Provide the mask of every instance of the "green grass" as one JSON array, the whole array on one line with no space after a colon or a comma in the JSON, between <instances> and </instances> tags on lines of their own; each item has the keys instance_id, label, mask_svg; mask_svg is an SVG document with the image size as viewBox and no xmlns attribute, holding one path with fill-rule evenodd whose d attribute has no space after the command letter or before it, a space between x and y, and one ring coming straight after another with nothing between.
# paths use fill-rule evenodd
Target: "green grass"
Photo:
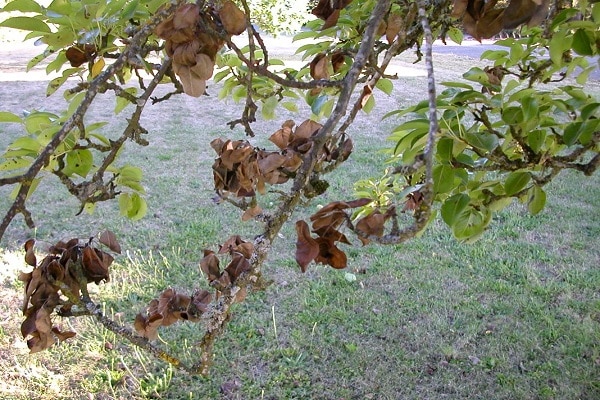
<instances>
[{"instance_id":1,"label":"green grass","mask_svg":"<svg viewBox=\"0 0 600 400\"><path fill-rule=\"evenodd\" d=\"M457 243L443 224L436 221L423 237L398 246L346 247L350 265L346 272L313 265L302 275L293 258L294 226L286 226L263 270L275 282L266 291L251 294L244 303L235 306L234 317L215 348L215 363L210 378L190 377L142 353L88 319L59 322L73 325L79 336L42 354L29 355L19 334L21 285L16 279L20 255L13 249L32 233L17 221L8 232L2 257L2 299L0 303L0 370L5 379L0 398L21 399L143 399L147 398L186 399L600 399L600 212L600 178L566 173L550 185L547 209L532 218L518 203L497 215L491 228L480 241L470 246ZM126 161L145 168L150 213L136 224L119 218L115 204L100 205L94 215L74 216L78 206L50 184L31 203L39 225L35 234L42 243L75 236L85 237L107 228L117 233L126 252L111 271L111 282L94 289L94 295L108 314L129 324L146 303L167 287L188 292L206 285L197 267L204 248L213 248L236 232L250 239L258 227L253 223L242 224L237 213L229 206L212 204L210 165L214 154L207 144L217 136L242 138L239 128L232 132L223 124L234 117L234 106L225 107L212 98L181 98L149 109L150 147L134 149ZM314 212L318 204L351 197L353 181L377 173L384 158L379 152L394 121L380 121L381 113L362 119L351 132L357 150L346 166L329 177L331 188L324 196L294 215L294 220ZM186 323L161 329L161 343L190 363L196 359L195 346L202 334L201 327ZM403 81L394 98L377 100L393 108L420 98L425 78L411 78ZM280 120L259 125L263 142L289 115L282 115ZM16 110L40 103L40 98L26 97L12 106ZM3 82L2 98L23 84ZM2 144L15 132L9 127L2 127ZM98 114L108 113L111 102L98 106ZM346 273L354 274L356 281L347 280Z\"/></svg>"}]
</instances>

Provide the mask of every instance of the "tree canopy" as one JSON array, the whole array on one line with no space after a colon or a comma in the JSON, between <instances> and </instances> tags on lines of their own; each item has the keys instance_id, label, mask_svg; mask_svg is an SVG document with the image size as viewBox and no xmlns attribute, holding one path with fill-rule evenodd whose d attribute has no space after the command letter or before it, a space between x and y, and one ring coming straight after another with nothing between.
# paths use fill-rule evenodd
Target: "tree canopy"
<instances>
[{"instance_id":1,"label":"tree canopy","mask_svg":"<svg viewBox=\"0 0 600 400\"><path fill-rule=\"evenodd\" d=\"M239 208L240 220L258 222L254 238L229 237L216 249L206 249L197 257L211 289L184 294L169 289L160 294L127 326L106 318L88 292L87 284L107 282L114 254L121 251L117 238L109 230L94 238L56 243L39 262L31 239L25 245L25 262L34 268L20 277L25 285L22 333L33 353L74 336L53 326L53 316L95 315L101 324L155 355L193 373L208 374L213 344L230 317L230 306L245 299L248 290L259 290L269 283L260 270L283 224L293 221L297 231L295 259L303 272L315 261L339 269L347 267L347 255L337 245L351 243L346 235L355 234L362 243L395 244L417 237L434 218L441 218L459 241L473 241L483 235L494 214L518 198L533 215L540 212L547 201L544 186L566 169L592 176L600 163L600 101L585 91L588 78L598 67L600 7L598 3L533 0L488 1L330 0L303 2L224 0L190 2L177 0L54 1L46 5L32 0L12 0L2 10L20 13L4 20L0 26L24 30L46 49L28 63L27 69L49 59L46 71L61 73L47 85L46 96L63 95L69 106L60 114L33 110L24 115L0 111L0 122L18 124L22 133L2 153L0 185L14 187L13 200L0 225L0 238L18 214L33 229L36 220L26 206L41 179L57 179L80 203L80 211L92 212L96 203L116 199L121 214L136 221L147 213L142 176L153 170L118 163L126 142L146 146L153 134L139 122L146 107L183 95L197 97L205 95L207 81L221 82L220 98L232 98L241 103L239 118L229 122L229 127L243 126L247 139L217 138L210 144L216 155L212 170L215 190L223 207ZM379 94L392 92L396 76L385 72L393 59L408 50L425 59L428 73L427 99L406 109L387 110L387 116L406 117L390 134L390 166L378 177L358 185L355 198L332 201L306 220L289 221L295 209L328 191L326 176L352 157L354 146L349 129L358 117L376 107ZM461 42L466 33L479 41L518 27L521 37L499 40L500 50L487 50L482 57L490 66L464 71L463 80L436 84L431 45L436 38ZM154 343L159 329L183 320L198 322L205 330L196 365L186 365ZM311 39L296 50L307 63L296 70L271 57L260 32L293 27L292 20L304 25L294 39ZM85 116L99 93L111 93L115 99L114 115L127 121L124 131L110 135L102 130L103 122L87 123ZM273 120L270 149L263 149L254 144L256 119ZM268 190L279 194L276 211L268 214L261 205ZM294 120L276 121L281 109L298 113ZM160 98L154 93L159 85L171 85L171 91ZM300 101L310 106L310 115L301 115ZM77 84L66 89L68 78L77 77Z\"/></svg>"}]
</instances>

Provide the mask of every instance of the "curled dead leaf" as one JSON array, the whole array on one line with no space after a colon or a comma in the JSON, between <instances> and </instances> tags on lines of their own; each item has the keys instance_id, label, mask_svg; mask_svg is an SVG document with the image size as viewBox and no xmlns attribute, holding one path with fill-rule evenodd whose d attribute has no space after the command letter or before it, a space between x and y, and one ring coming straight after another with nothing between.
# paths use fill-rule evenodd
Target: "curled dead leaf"
<instances>
[{"instance_id":1,"label":"curled dead leaf","mask_svg":"<svg viewBox=\"0 0 600 400\"><path fill-rule=\"evenodd\" d=\"M302 272L306 272L308 264L314 260L319 254L319 245L316 240L311 237L308 224L302 220L296 221L296 228L297 236L295 257L296 261L300 267Z\"/></svg>"},{"instance_id":2,"label":"curled dead leaf","mask_svg":"<svg viewBox=\"0 0 600 400\"><path fill-rule=\"evenodd\" d=\"M317 80L324 79L328 79L330 75L329 70L330 61L328 56L324 53L318 53L313 59L310 64L310 74L313 79Z\"/></svg>"},{"instance_id":3,"label":"curled dead leaf","mask_svg":"<svg viewBox=\"0 0 600 400\"><path fill-rule=\"evenodd\" d=\"M363 233L367 235L371 235L381 237L384 231L385 216L377 210L364 217L359 220L356 225L356 229ZM359 236L359 240L361 240L362 244L365 245L371 241L365 237Z\"/></svg>"},{"instance_id":4,"label":"curled dead leaf","mask_svg":"<svg viewBox=\"0 0 600 400\"><path fill-rule=\"evenodd\" d=\"M347 267L347 257L345 253L336 246L334 242L326 238L320 237L316 239L319 247L319 255L315 258L315 262L329 265L336 269L342 269Z\"/></svg>"},{"instance_id":5,"label":"curled dead leaf","mask_svg":"<svg viewBox=\"0 0 600 400\"><path fill-rule=\"evenodd\" d=\"M71 66L75 68L80 66L86 62L93 62L97 54L97 50L95 45L89 44L78 44L68 48L65 53L65 55Z\"/></svg>"},{"instance_id":6,"label":"curled dead leaf","mask_svg":"<svg viewBox=\"0 0 600 400\"><path fill-rule=\"evenodd\" d=\"M295 131L293 136L294 140L297 139L308 139L315 134L322 128L322 125L319 123L310 119L304 121L299 125Z\"/></svg>"},{"instance_id":7,"label":"curled dead leaf","mask_svg":"<svg viewBox=\"0 0 600 400\"><path fill-rule=\"evenodd\" d=\"M34 249L35 240L34 239L30 239L25 242L24 246L25 252L25 261L28 265L36 267L35 266L37 265L37 261Z\"/></svg>"},{"instance_id":8,"label":"curled dead leaf","mask_svg":"<svg viewBox=\"0 0 600 400\"><path fill-rule=\"evenodd\" d=\"M158 337L158 329L161 325L164 317L160 314L156 314L146 317L139 313L136 316L134 323L134 328L138 334L150 340L156 340Z\"/></svg>"},{"instance_id":9,"label":"curled dead leaf","mask_svg":"<svg viewBox=\"0 0 600 400\"><path fill-rule=\"evenodd\" d=\"M116 236L112 231L108 230L106 230L101 234L99 238L99 242L105 245L112 251L120 255L122 250L120 245L117 240Z\"/></svg>"},{"instance_id":10,"label":"curled dead leaf","mask_svg":"<svg viewBox=\"0 0 600 400\"><path fill-rule=\"evenodd\" d=\"M219 18L220 18L224 28L229 34L234 35L238 35L244 32L247 26L245 13L238 8L231 0L224 0L221 7L218 11Z\"/></svg>"},{"instance_id":11,"label":"curled dead leaf","mask_svg":"<svg viewBox=\"0 0 600 400\"><path fill-rule=\"evenodd\" d=\"M253 206L255 207L251 207L245 210L242 216L242 221L246 222L247 221L252 219L258 215L262 214L262 208L258 205Z\"/></svg>"},{"instance_id":12,"label":"curled dead leaf","mask_svg":"<svg viewBox=\"0 0 600 400\"><path fill-rule=\"evenodd\" d=\"M219 278L221 274L219 266L219 259L213 251L208 250L204 250L204 256L200 262L200 268L203 273L207 276L207 280L210 282Z\"/></svg>"},{"instance_id":13,"label":"curled dead leaf","mask_svg":"<svg viewBox=\"0 0 600 400\"><path fill-rule=\"evenodd\" d=\"M199 16L200 9L197 4L188 3L179 7L174 14L173 19L173 27L178 30L189 28L194 28L198 23L200 19L200 14Z\"/></svg>"}]
</instances>

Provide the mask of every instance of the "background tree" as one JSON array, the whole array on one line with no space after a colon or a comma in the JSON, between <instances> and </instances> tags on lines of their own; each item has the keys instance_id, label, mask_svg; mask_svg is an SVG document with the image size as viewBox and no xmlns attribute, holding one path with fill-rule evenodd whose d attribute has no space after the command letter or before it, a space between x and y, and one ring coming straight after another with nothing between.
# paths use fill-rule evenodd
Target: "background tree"
<instances>
[{"instance_id":1,"label":"background tree","mask_svg":"<svg viewBox=\"0 0 600 400\"><path fill-rule=\"evenodd\" d=\"M259 32L255 31L252 3L224 1L172 1L54 2L45 7L32 0L13 0L2 9L30 14L9 18L0 25L24 30L47 48L29 63L29 68L50 57L48 70L62 73L48 84L47 95L55 94L70 77L79 77L79 84L63 92L70 106L61 114L35 111L23 116L2 111L0 121L21 124L24 134L9 145L3 156L1 185L14 185L14 200L0 226L0 236L19 213L31 228L35 222L26 205L41 179L56 178L80 201L82 211L92 212L96 203L117 198L121 215L140 220L147 211L140 167L117 164L125 142L147 145L147 131L139 121L148 103L167 102L175 95L203 96L209 78L223 83L221 94L244 102L240 117L228 125L244 127L248 140L215 139L211 145L217 155L212 169L218 200L240 209L240 219L261 222L253 240L234 235L215 250L205 249L199 264L211 287L188 295L169 289L160 294L136 317L133 330L106 317L87 291L87 284L108 281L112 255L121 251L115 235L108 231L92 239L56 243L39 263L31 240L25 244L26 261L34 270L20 275L25 287L23 334L32 353L74 336L53 326L53 316L93 315L107 328L178 367L193 373L208 374L214 342L229 321L232 304L243 301L248 290L260 290L269 284L260 271L278 234L296 208L326 192L326 176L350 158L354 146L349 129L360 113L374 109L379 91L390 94L394 79L385 72L391 60L411 48L427 59L429 99L406 110L390 110L389 115L411 116L392 132L391 167L380 178L360 184L356 199L340 199L324 206L307 221L296 221L296 261L304 272L313 261L341 269L347 266L347 256L337 245L350 242L345 233L354 231L362 243L397 244L419 235L438 213L459 240L473 241L482 235L495 213L516 198L525 202L533 215L543 209L547 197L543 187L566 168L592 175L600 164L598 102L582 87L596 67L589 57L597 55L600 6L583 3L574 8L530 0L513 0L501 7L497 2L319 1L311 11L316 16L296 38L313 41L299 49L308 65L296 71L271 58ZM522 25L522 39L507 39L499 43L507 49L484 53L491 66L468 70L463 77L473 83L445 82L446 89L437 95L431 53L432 39L439 37L462 41L462 30L453 25L458 18L466 32L479 40ZM206 333L198 347L198 363L187 365L155 344L158 329L182 320L201 322ZM117 116L130 104L135 106L122 133L111 136L101 130L103 122L87 123L85 116L99 92L115 95ZM252 143L256 118L273 119L280 107L293 111L303 99L312 112L273 127L272 149L262 149ZM267 214L261 204L268 190L278 194L278 208ZM172 84L172 92L157 98L154 91L160 84ZM574 76L578 86L561 83L567 76ZM243 46L233 37L245 34Z\"/></svg>"}]
</instances>

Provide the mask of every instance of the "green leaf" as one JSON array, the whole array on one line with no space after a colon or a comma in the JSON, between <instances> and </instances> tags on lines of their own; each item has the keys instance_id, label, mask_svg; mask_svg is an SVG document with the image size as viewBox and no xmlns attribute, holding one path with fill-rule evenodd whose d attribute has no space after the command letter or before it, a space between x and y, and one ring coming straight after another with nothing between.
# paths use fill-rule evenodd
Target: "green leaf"
<instances>
[{"instance_id":1,"label":"green leaf","mask_svg":"<svg viewBox=\"0 0 600 400\"><path fill-rule=\"evenodd\" d=\"M474 67L470 69L470 70L463 74L463 77L468 80L472 81L477 82L484 85L490 85L489 78L486 72L481 69L482 68L476 67Z\"/></svg>"},{"instance_id":2,"label":"green leaf","mask_svg":"<svg viewBox=\"0 0 600 400\"><path fill-rule=\"evenodd\" d=\"M600 24L600 3L597 2L593 4L592 9L592 17L594 21L595 22L599 24Z\"/></svg>"},{"instance_id":3,"label":"green leaf","mask_svg":"<svg viewBox=\"0 0 600 400\"><path fill-rule=\"evenodd\" d=\"M468 143L474 147L485 150L491 152L497 147L499 142L497 137L492 134L488 134L477 132L467 132L465 135L465 139Z\"/></svg>"},{"instance_id":4,"label":"green leaf","mask_svg":"<svg viewBox=\"0 0 600 400\"><path fill-rule=\"evenodd\" d=\"M476 240L481 236L491 220L492 213L486 208L479 210L472 207L467 207L458 217L455 221L452 228L453 233L458 240L471 242Z\"/></svg>"},{"instance_id":5,"label":"green leaf","mask_svg":"<svg viewBox=\"0 0 600 400\"><path fill-rule=\"evenodd\" d=\"M473 86L470 85L462 82L444 81L446 82L441 82L440 84L447 87L452 87L465 89L470 90L474 90Z\"/></svg>"},{"instance_id":6,"label":"green leaf","mask_svg":"<svg viewBox=\"0 0 600 400\"><path fill-rule=\"evenodd\" d=\"M315 37L315 32L311 30L306 30L308 31L304 31L300 32L294 36L292 40L293 42L304 39L311 38Z\"/></svg>"},{"instance_id":7,"label":"green leaf","mask_svg":"<svg viewBox=\"0 0 600 400\"><path fill-rule=\"evenodd\" d=\"M591 56L595 54L592 48L591 38L589 37L587 32L583 29L578 29L575 33L573 37L573 41L572 46L573 50L578 54L586 56Z\"/></svg>"},{"instance_id":8,"label":"green leaf","mask_svg":"<svg viewBox=\"0 0 600 400\"><path fill-rule=\"evenodd\" d=\"M451 27L447 32L449 38L454 42L460 45L462 43L464 36L462 30L457 28L458 27Z\"/></svg>"},{"instance_id":9,"label":"green leaf","mask_svg":"<svg viewBox=\"0 0 600 400\"><path fill-rule=\"evenodd\" d=\"M327 117L329 117L331 114L333 110L333 108L335 104L334 98L329 98L331 99L327 100L321 109L321 115Z\"/></svg>"},{"instance_id":10,"label":"green leaf","mask_svg":"<svg viewBox=\"0 0 600 400\"><path fill-rule=\"evenodd\" d=\"M24 158L19 157L15 158L12 158L1 163L0 164L0 171L10 171L26 167L29 167L32 163L32 159L28 158Z\"/></svg>"},{"instance_id":11,"label":"green leaf","mask_svg":"<svg viewBox=\"0 0 600 400\"><path fill-rule=\"evenodd\" d=\"M531 178L530 174L526 172L514 172L509 174L504 183L505 193L510 196L514 195L521 191L529 182Z\"/></svg>"},{"instance_id":12,"label":"green leaf","mask_svg":"<svg viewBox=\"0 0 600 400\"><path fill-rule=\"evenodd\" d=\"M521 107L506 107L502 112L502 120L506 122L507 124L512 125L517 125L523 122L524 118L523 111Z\"/></svg>"},{"instance_id":13,"label":"green leaf","mask_svg":"<svg viewBox=\"0 0 600 400\"><path fill-rule=\"evenodd\" d=\"M576 143L580 136L582 132L582 128L583 124L582 122L575 122L568 125L564 130L563 139L564 143L570 146Z\"/></svg>"},{"instance_id":14,"label":"green leaf","mask_svg":"<svg viewBox=\"0 0 600 400\"><path fill-rule=\"evenodd\" d=\"M581 85L585 85L589 79L589 75L593 72L598 70L597 66L593 66L585 69L576 76L576 82Z\"/></svg>"},{"instance_id":15,"label":"green leaf","mask_svg":"<svg viewBox=\"0 0 600 400\"><path fill-rule=\"evenodd\" d=\"M441 208L441 216L444 221L448 226L452 227L462 211L467 207L470 201L470 197L468 195L461 193L452 196L445 201Z\"/></svg>"},{"instance_id":16,"label":"green leaf","mask_svg":"<svg viewBox=\"0 0 600 400\"><path fill-rule=\"evenodd\" d=\"M365 113L369 114L373 109L375 105L375 99L373 95L371 95L367 100L363 106L362 109Z\"/></svg>"},{"instance_id":17,"label":"green leaf","mask_svg":"<svg viewBox=\"0 0 600 400\"><path fill-rule=\"evenodd\" d=\"M597 103L591 103L587 105L581 109L581 113L580 115L582 120L584 120L592 118L599 118L600 116L597 112L598 108L600 108L600 103L595 102Z\"/></svg>"},{"instance_id":18,"label":"green leaf","mask_svg":"<svg viewBox=\"0 0 600 400\"><path fill-rule=\"evenodd\" d=\"M538 153L541 149L545 141L546 137L546 132L543 130L535 130L533 131L528 133L527 137L527 141L530 148L536 153Z\"/></svg>"},{"instance_id":19,"label":"green leaf","mask_svg":"<svg viewBox=\"0 0 600 400\"><path fill-rule=\"evenodd\" d=\"M32 58L28 63L26 67L27 72L37 65L46 58L54 52L52 50L47 48L44 52Z\"/></svg>"},{"instance_id":20,"label":"green leaf","mask_svg":"<svg viewBox=\"0 0 600 400\"><path fill-rule=\"evenodd\" d=\"M147 211L147 203L139 194L135 193L132 194L128 193L122 193L119 197L119 206L121 215L126 216L130 219L134 221L138 220L142 218L146 215Z\"/></svg>"},{"instance_id":21,"label":"green leaf","mask_svg":"<svg viewBox=\"0 0 600 400\"><path fill-rule=\"evenodd\" d=\"M65 168L65 174L69 176L73 173L85 178L90 171L93 165L93 156L92 152L88 149L79 149L68 152L66 156L66 160L67 164Z\"/></svg>"},{"instance_id":22,"label":"green leaf","mask_svg":"<svg viewBox=\"0 0 600 400\"><path fill-rule=\"evenodd\" d=\"M508 51L504 50L485 50L481 55L480 57L483 61L485 59L493 61L501 59L508 57L509 53Z\"/></svg>"},{"instance_id":23,"label":"green leaf","mask_svg":"<svg viewBox=\"0 0 600 400\"><path fill-rule=\"evenodd\" d=\"M83 208L83 209L87 214L91 215L94 213L96 206L96 204L94 203L86 203Z\"/></svg>"},{"instance_id":24,"label":"green leaf","mask_svg":"<svg viewBox=\"0 0 600 400\"><path fill-rule=\"evenodd\" d=\"M546 194L541 187L536 185L532 187L529 191L528 207L528 211L533 215L537 214L545 207L546 201Z\"/></svg>"},{"instance_id":25,"label":"green leaf","mask_svg":"<svg viewBox=\"0 0 600 400\"><path fill-rule=\"evenodd\" d=\"M138 167L130 166L123 166L119 171L120 180L121 179L135 181L141 181L143 174L142 170Z\"/></svg>"},{"instance_id":26,"label":"green leaf","mask_svg":"<svg viewBox=\"0 0 600 400\"><path fill-rule=\"evenodd\" d=\"M294 112L298 112L298 107L296 103L294 102L282 102L281 105L283 107L289 111Z\"/></svg>"},{"instance_id":27,"label":"green leaf","mask_svg":"<svg viewBox=\"0 0 600 400\"><path fill-rule=\"evenodd\" d=\"M40 182L41 182L41 178L33 178L32 181L26 196L27 199L32 195L37 188ZM14 200L17 196L19 192L21 189L21 184L18 184L13 190L10 195L9 197Z\"/></svg>"},{"instance_id":28,"label":"green leaf","mask_svg":"<svg viewBox=\"0 0 600 400\"><path fill-rule=\"evenodd\" d=\"M116 99L116 103L114 111L115 115L119 114L125 107L133 103L130 102L130 101L123 97L117 96ZM125 91L132 95L135 96L137 95L137 90L135 87L125 89Z\"/></svg>"},{"instance_id":29,"label":"green leaf","mask_svg":"<svg viewBox=\"0 0 600 400\"><path fill-rule=\"evenodd\" d=\"M131 199L131 195L128 193L121 193L119 196L118 201L119 205L120 213L123 216L127 216L132 203Z\"/></svg>"},{"instance_id":30,"label":"green leaf","mask_svg":"<svg viewBox=\"0 0 600 400\"><path fill-rule=\"evenodd\" d=\"M60 51L54 60L48 63L46 67L46 74L50 74L52 72L58 72L68 61L67 57L66 56L66 51L62 50L64 51Z\"/></svg>"},{"instance_id":31,"label":"green leaf","mask_svg":"<svg viewBox=\"0 0 600 400\"><path fill-rule=\"evenodd\" d=\"M321 112L323 106L327 100L328 96L324 94L317 96L312 103L311 105L310 103L312 113L315 115L319 115Z\"/></svg>"},{"instance_id":32,"label":"green leaf","mask_svg":"<svg viewBox=\"0 0 600 400\"><path fill-rule=\"evenodd\" d=\"M41 13L42 11L42 7L36 1L32 0L14 0L7 3L2 9L3 12L18 11L22 12L26 12Z\"/></svg>"},{"instance_id":33,"label":"green leaf","mask_svg":"<svg viewBox=\"0 0 600 400\"><path fill-rule=\"evenodd\" d=\"M17 17L8 18L0 23L0 27L4 27L23 30L39 32L50 33L51 31L47 24L38 18L32 17L17 16Z\"/></svg>"},{"instance_id":34,"label":"green leaf","mask_svg":"<svg viewBox=\"0 0 600 400\"><path fill-rule=\"evenodd\" d=\"M28 136L18 138L8 146L9 149L23 149L28 150L36 154L40 150L41 145L38 141Z\"/></svg>"},{"instance_id":35,"label":"green leaf","mask_svg":"<svg viewBox=\"0 0 600 400\"><path fill-rule=\"evenodd\" d=\"M52 121L58 118L56 115L48 112L33 112L25 118L25 127L28 133L32 134L36 134L38 133L52 124Z\"/></svg>"},{"instance_id":36,"label":"green leaf","mask_svg":"<svg viewBox=\"0 0 600 400\"><path fill-rule=\"evenodd\" d=\"M261 111L262 117L266 120L270 120L275 118L275 107L276 109L278 103L277 98L278 97L272 96L271 96L264 101L262 105Z\"/></svg>"},{"instance_id":37,"label":"green leaf","mask_svg":"<svg viewBox=\"0 0 600 400\"><path fill-rule=\"evenodd\" d=\"M375 87L384 92L385 94L390 95L392 94L394 86L392 81L390 79L382 78L380 78Z\"/></svg>"},{"instance_id":38,"label":"green leaf","mask_svg":"<svg viewBox=\"0 0 600 400\"><path fill-rule=\"evenodd\" d=\"M18 116L17 115L10 112L2 111L0 111L0 122L5 123L21 123L22 119Z\"/></svg>"},{"instance_id":39,"label":"green leaf","mask_svg":"<svg viewBox=\"0 0 600 400\"><path fill-rule=\"evenodd\" d=\"M52 79L49 83L47 87L46 94L47 97L52 95L54 93L65 83L67 79L80 70L77 68L71 68L63 71L62 76Z\"/></svg>"},{"instance_id":40,"label":"green leaf","mask_svg":"<svg viewBox=\"0 0 600 400\"><path fill-rule=\"evenodd\" d=\"M123 19L128 20L134 17L138 6L138 0L134 0L134 1L129 2L123 9L121 16Z\"/></svg>"},{"instance_id":41,"label":"green leaf","mask_svg":"<svg viewBox=\"0 0 600 400\"><path fill-rule=\"evenodd\" d=\"M453 153L454 139L443 137L438 140L437 147L436 157L442 162L446 162L446 163L451 161L453 157Z\"/></svg>"},{"instance_id":42,"label":"green leaf","mask_svg":"<svg viewBox=\"0 0 600 400\"><path fill-rule=\"evenodd\" d=\"M454 179L455 175L452 167L445 165L439 165L434 168L433 172L434 186L434 193L438 194L450 192L455 186Z\"/></svg>"},{"instance_id":43,"label":"green leaf","mask_svg":"<svg viewBox=\"0 0 600 400\"><path fill-rule=\"evenodd\" d=\"M567 30L560 30L552 36L549 44L550 56L551 59L554 64L559 67L563 65L563 52L570 50L573 37L571 36L567 36Z\"/></svg>"}]
</instances>

